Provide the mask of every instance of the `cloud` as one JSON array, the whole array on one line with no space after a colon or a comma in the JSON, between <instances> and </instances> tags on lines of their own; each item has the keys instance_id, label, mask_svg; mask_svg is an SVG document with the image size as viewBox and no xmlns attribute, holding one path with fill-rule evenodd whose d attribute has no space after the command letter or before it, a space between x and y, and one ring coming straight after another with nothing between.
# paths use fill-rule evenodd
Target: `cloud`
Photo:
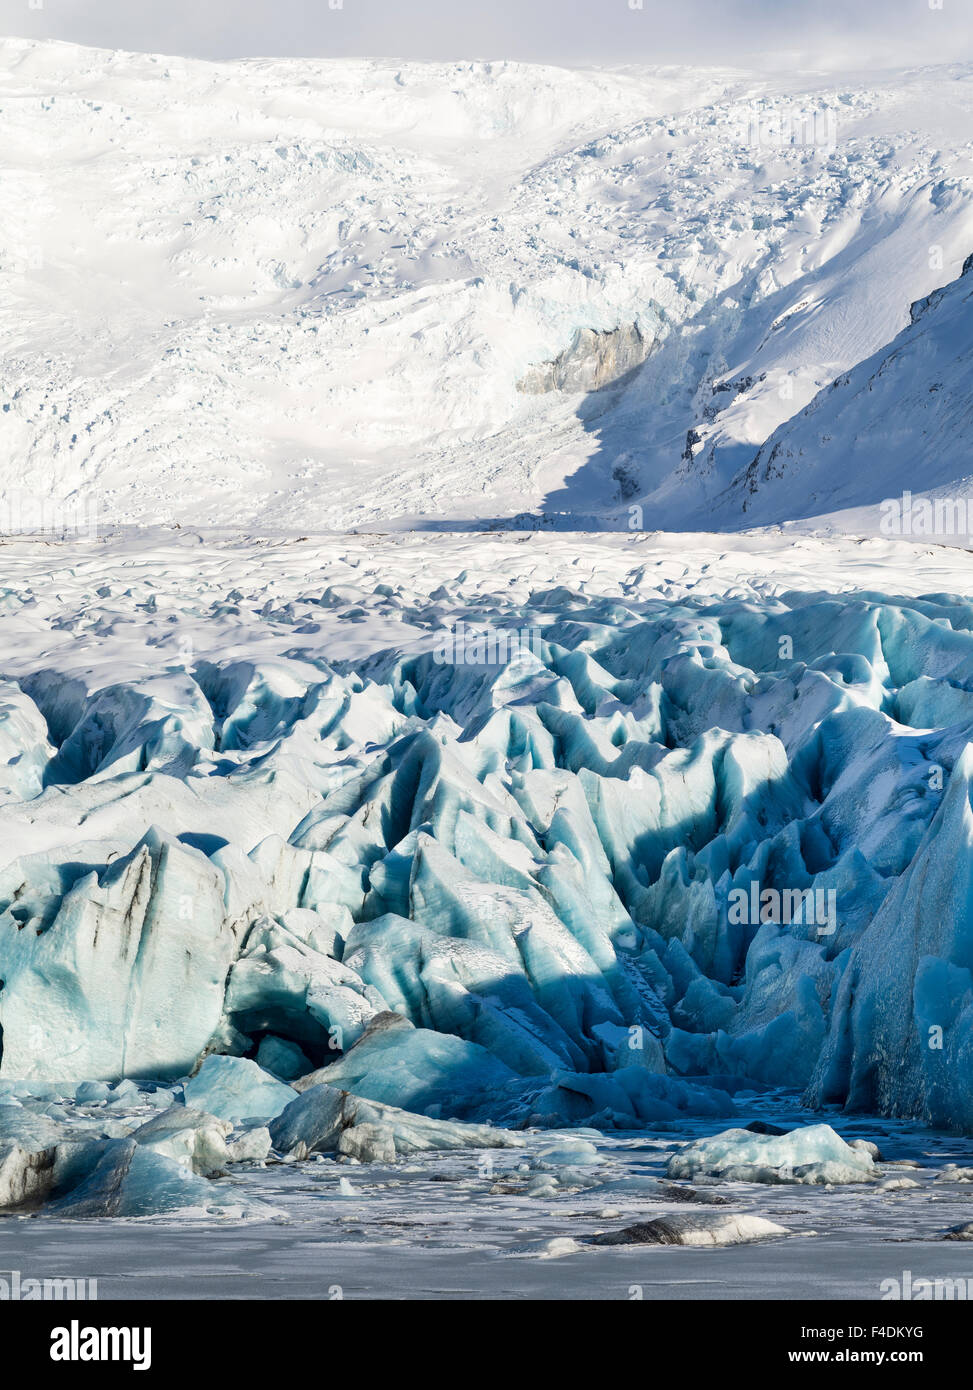
<instances>
[{"instance_id":1,"label":"cloud","mask_svg":"<svg viewBox=\"0 0 973 1390\"><path fill-rule=\"evenodd\" d=\"M29 0L0 0L0 31L17 36L55 38L96 46L214 58L253 56L383 56L418 59L501 58L581 64L595 62L774 63L776 54L807 65L861 67L973 58L973 27L969 22L969 0L695 0L579 0L165 0L41 0L42 8L30 9Z\"/></svg>"}]
</instances>

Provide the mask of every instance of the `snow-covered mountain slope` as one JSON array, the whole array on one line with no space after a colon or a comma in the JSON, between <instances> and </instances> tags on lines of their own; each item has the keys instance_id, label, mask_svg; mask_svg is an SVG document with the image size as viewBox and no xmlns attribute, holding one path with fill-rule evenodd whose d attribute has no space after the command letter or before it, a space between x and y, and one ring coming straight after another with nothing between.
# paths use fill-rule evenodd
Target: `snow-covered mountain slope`
<instances>
[{"instance_id":1,"label":"snow-covered mountain slope","mask_svg":"<svg viewBox=\"0 0 973 1390\"><path fill-rule=\"evenodd\" d=\"M824 510L845 514L833 519L849 528L968 541L973 531L973 510L966 516L973 467L973 254L957 281L912 306L912 321L893 342L823 390L805 410L774 433L711 511L734 523L742 508L752 524L777 520L788 512L795 517L819 517ZM938 524L934 506L927 521L920 512L918 500L902 502L903 494L914 490L925 498L955 500L960 508L944 511Z\"/></svg>"},{"instance_id":2,"label":"snow-covered mountain slope","mask_svg":"<svg viewBox=\"0 0 973 1390\"><path fill-rule=\"evenodd\" d=\"M0 1078L13 1084L183 1077L207 1051L262 1060L300 1055L331 1106L329 1082L370 1101L449 1118L629 1128L688 1115L731 1115L734 1088L808 1085L811 1097L973 1130L970 852L973 845L973 614L966 552L871 540L675 537L384 537L216 546L185 530L178 541L6 547L0 710L4 803L0 808Z\"/></svg>"},{"instance_id":3,"label":"snow-covered mountain slope","mask_svg":"<svg viewBox=\"0 0 973 1390\"><path fill-rule=\"evenodd\" d=\"M28 525L42 502L97 505L103 524L160 522L305 531L423 519L488 522L530 512L558 525L629 525L628 505L642 498L645 527L681 525L720 495L766 440L831 381L888 344L908 321L909 305L956 275L973 246L972 72L968 65L867 76L807 74L778 81L733 70L641 69L574 71L499 63L442 65L289 61L210 64L7 40L0 45L0 477L7 507Z\"/></svg>"}]
</instances>

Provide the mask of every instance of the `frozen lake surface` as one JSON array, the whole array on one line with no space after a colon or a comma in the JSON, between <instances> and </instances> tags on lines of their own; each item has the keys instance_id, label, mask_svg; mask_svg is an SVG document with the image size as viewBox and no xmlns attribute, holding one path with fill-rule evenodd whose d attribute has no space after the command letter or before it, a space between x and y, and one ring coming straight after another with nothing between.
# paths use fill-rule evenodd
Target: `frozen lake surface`
<instances>
[{"instance_id":1,"label":"frozen lake surface","mask_svg":"<svg viewBox=\"0 0 973 1390\"><path fill-rule=\"evenodd\" d=\"M508 1299L881 1299L886 1279L973 1280L973 1243L943 1240L944 1230L973 1218L973 1183L941 1181L937 1176L947 1162L962 1166L973 1160L973 1142L889 1120L828 1115L824 1117L847 1139L871 1138L888 1160L914 1160L920 1168L883 1167L882 1180L907 1175L919 1186L886 1191L873 1184L830 1188L719 1182L694 1188L729 1200L726 1210L764 1216L793 1234L729 1248L699 1249L670 1246L584 1247L560 1256L549 1254L548 1242L564 1237L576 1239L677 1212L711 1209L638 1191L646 1179L664 1179L667 1158L684 1139L718 1131L726 1124L696 1122L677 1133L613 1134L594 1141L603 1163L573 1170L587 1188L573 1185L571 1170L560 1169L557 1196L527 1196L523 1166L530 1154L563 1136L546 1133L528 1135L528 1150L494 1153L492 1176L483 1176L483 1153L425 1155L390 1166L360 1166L332 1160L235 1170L231 1180L286 1214L267 1222L167 1220L65 1222L49 1218L12 1217L0 1222L0 1264L27 1276L96 1278L100 1299ZM742 1124L758 1118L786 1127L819 1121L787 1094L739 1102ZM340 1179L349 1178L356 1195L340 1196Z\"/></svg>"}]
</instances>

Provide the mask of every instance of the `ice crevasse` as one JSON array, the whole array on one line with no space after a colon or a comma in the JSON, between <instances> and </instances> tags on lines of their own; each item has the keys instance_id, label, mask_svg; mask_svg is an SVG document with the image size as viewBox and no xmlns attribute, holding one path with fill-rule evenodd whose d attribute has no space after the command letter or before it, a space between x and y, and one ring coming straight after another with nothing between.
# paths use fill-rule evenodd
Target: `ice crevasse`
<instances>
[{"instance_id":1,"label":"ice crevasse","mask_svg":"<svg viewBox=\"0 0 973 1390\"><path fill-rule=\"evenodd\" d=\"M635 1127L687 1115L733 1115L733 1091L748 1086L798 1085L810 1099L973 1130L973 605L958 596L784 593L772 598L600 598L557 587L519 598L432 596L422 605L386 585L304 594L261 620L276 639L248 660L201 656L107 685L42 664L10 663L0 686L0 830L15 852L0 868L0 1081L47 1083L192 1079L213 1053L260 1064L271 1085L330 1088L372 1105L458 1122ZM390 649L336 662L309 637L322 610L386 614L397 605L433 637L457 622L532 636L509 656Z\"/></svg>"}]
</instances>

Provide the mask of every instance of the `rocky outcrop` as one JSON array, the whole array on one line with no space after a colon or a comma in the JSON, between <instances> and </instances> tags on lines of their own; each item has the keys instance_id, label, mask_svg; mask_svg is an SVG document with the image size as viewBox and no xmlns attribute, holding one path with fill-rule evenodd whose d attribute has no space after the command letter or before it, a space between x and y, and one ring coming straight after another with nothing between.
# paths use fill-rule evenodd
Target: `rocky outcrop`
<instances>
[{"instance_id":1,"label":"rocky outcrop","mask_svg":"<svg viewBox=\"0 0 973 1390\"><path fill-rule=\"evenodd\" d=\"M577 329L569 346L552 360L532 366L518 383L518 390L526 394L544 394L549 392L584 393L600 390L619 381L642 364L655 346L655 341L644 337L637 324L632 323L602 333L589 328Z\"/></svg>"}]
</instances>

